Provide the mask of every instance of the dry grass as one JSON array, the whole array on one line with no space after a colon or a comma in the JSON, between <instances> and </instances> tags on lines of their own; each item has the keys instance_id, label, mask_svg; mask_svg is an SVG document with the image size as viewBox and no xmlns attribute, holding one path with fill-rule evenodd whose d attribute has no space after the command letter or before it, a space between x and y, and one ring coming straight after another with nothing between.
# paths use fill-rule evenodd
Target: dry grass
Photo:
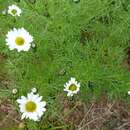
<instances>
[{"instance_id":1,"label":"dry grass","mask_svg":"<svg viewBox=\"0 0 130 130\"><path fill-rule=\"evenodd\" d=\"M67 130L130 130L130 114L127 110L127 103L126 105L123 101L119 101L109 102L106 95L102 95L102 100L98 101L92 101L91 103L85 104L87 103L77 101L75 104L73 101L69 101L63 98L62 94L60 98L60 103L64 105L63 106L62 112L60 116L64 122L70 126L71 126L71 128Z\"/></svg>"}]
</instances>

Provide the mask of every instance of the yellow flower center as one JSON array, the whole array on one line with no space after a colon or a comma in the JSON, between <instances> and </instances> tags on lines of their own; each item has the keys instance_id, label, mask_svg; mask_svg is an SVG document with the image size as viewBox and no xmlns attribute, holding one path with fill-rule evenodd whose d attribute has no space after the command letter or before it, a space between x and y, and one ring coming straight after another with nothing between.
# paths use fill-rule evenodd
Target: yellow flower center
<instances>
[{"instance_id":1,"label":"yellow flower center","mask_svg":"<svg viewBox=\"0 0 130 130\"><path fill-rule=\"evenodd\" d=\"M20 46L24 44L25 40L21 37L17 37L15 40L15 43Z\"/></svg>"},{"instance_id":2,"label":"yellow flower center","mask_svg":"<svg viewBox=\"0 0 130 130\"><path fill-rule=\"evenodd\" d=\"M73 91L77 90L77 86L74 84L73 84L69 86L69 90Z\"/></svg>"},{"instance_id":3,"label":"yellow flower center","mask_svg":"<svg viewBox=\"0 0 130 130\"><path fill-rule=\"evenodd\" d=\"M32 102L34 101L30 101L26 103L25 107L28 113L29 112L34 112L36 109L37 108L36 103Z\"/></svg>"},{"instance_id":4,"label":"yellow flower center","mask_svg":"<svg viewBox=\"0 0 130 130\"><path fill-rule=\"evenodd\" d=\"M17 12L14 8L11 12L15 15Z\"/></svg>"}]
</instances>

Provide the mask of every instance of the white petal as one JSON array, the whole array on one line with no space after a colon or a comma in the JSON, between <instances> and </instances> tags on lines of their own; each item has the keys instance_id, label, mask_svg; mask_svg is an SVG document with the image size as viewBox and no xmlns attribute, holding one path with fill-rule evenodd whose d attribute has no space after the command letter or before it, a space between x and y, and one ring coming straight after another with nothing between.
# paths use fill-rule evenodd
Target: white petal
<instances>
[{"instance_id":1,"label":"white petal","mask_svg":"<svg viewBox=\"0 0 130 130\"><path fill-rule=\"evenodd\" d=\"M70 92L68 92L67 96L72 96L74 95Z\"/></svg>"},{"instance_id":2,"label":"white petal","mask_svg":"<svg viewBox=\"0 0 130 130\"><path fill-rule=\"evenodd\" d=\"M71 77L71 82L74 83L75 82L75 78Z\"/></svg>"},{"instance_id":3,"label":"white petal","mask_svg":"<svg viewBox=\"0 0 130 130\"><path fill-rule=\"evenodd\" d=\"M21 119L23 120L26 116L25 112L24 114L23 112Z\"/></svg>"}]
</instances>

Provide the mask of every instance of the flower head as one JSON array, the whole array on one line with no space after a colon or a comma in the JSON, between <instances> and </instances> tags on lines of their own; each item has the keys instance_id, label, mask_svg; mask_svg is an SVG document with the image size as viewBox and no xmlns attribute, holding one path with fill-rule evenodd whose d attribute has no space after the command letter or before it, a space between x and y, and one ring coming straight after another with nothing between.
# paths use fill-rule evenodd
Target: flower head
<instances>
[{"instance_id":1,"label":"flower head","mask_svg":"<svg viewBox=\"0 0 130 130\"><path fill-rule=\"evenodd\" d=\"M19 28L19 29L14 28L14 29L9 31L6 36L6 45L8 45L10 50L17 49L18 52L23 51L28 51L29 50L31 46L31 42L33 41L33 37L29 34L30 33L23 28Z\"/></svg>"},{"instance_id":2,"label":"flower head","mask_svg":"<svg viewBox=\"0 0 130 130\"><path fill-rule=\"evenodd\" d=\"M8 14L12 15L13 16L20 16L22 12L20 8L19 7L15 5L12 5L8 7Z\"/></svg>"},{"instance_id":3,"label":"flower head","mask_svg":"<svg viewBox=\"0 0 130 130\"><path fill-rule=\"evenodd\" d=\"M37 89L36 88L32 88L31 91L32 93L36 93L37 91Z\"/></svg>"},{"instance_id":4,"label":"flower head","mask_svg":"<svg viewBox=\"0 0 130 130\"><path fill-rule=\"evenodd\" d=\"M27 118L25 119L29 118L30 120L39 121L39 120L46 110L45 105L46 107L46 102L44 101L40 101L42 100L42 96L39 96L39 94L35 94L31 92L32 93L28 93L26 98L24 95L23 97L22 95L20 99L17 99L17 103L18 103L20 108L20 112L22 113L22 115L21 119Z\"/></svg>"},{"instance_id":5,"label":"flower head","mask_svg":"<svg viewBox=\"0 0 130 130\"><path fill-rule=\"evenodd\" d=\"M64 91L68 92L67 96L73 96L73 95L78 93L80 90L80 83L77 82L75 78L71 78L69 82L64 85Z\"/></svg>"},{"instance_id":6,"label":"flower head","mask_svg":"<svg viewBox=\"0 0 130 130\"><path fill-rule=\"evenodd\" d=\"M12 92L14 95L17 94L18 90L19 89L14 88L12 91Z\"/></svg>"}]
</instances>

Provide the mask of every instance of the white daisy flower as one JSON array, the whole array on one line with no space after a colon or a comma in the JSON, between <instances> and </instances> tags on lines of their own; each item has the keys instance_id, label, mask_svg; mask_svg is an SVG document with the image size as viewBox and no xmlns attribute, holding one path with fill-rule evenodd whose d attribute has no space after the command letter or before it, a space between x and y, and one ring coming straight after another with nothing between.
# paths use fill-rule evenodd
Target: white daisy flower
<instances>
[{"instance_id":1,"label":"white daisy flower","mask_svg":"<svg viewBox=\"0 0 130 130\"><path fill-rule=\"evenodd\" d=\"M22 114L22 115L21 119L25 119L24 118L26 119L29 118L30 120L39 121L39 120L46 110L45 105L46 107L46 102L44 101L40 101L42 100L42 96L39 96L39 94L35 94L31 92L32 93L28 93L27 97L23 96L22 95L20 99L17 99L18 104L19 102L20 111Z\"/></svg>"},{"instance_id":2,"label":"white daisy flower","mask_svg":"<svg viewBox=\"0 0 130 130\"><path fill-rule=\"evenodd\" d=\"M12 5L8 7L8 14L12 15L13 16L20 16L22 12L22 11L19 7L15 5Z\"/></svg>"},{"instance_id":3,"label":"white daisy flower","mask_svg":"<svg viewBox=\"0 0 130 130\"><path fill-rule=\"evenodd\" d=\"M77 82L75 78L71 78L69 82L64 85L65 89L64 87L64 91L68 92L67 96L73 96L73 95L78 93L80 90L80 83Z\"/></svg>"},{"instance_id":4,"label":"white daisy flower","mask_svg":"<svg viewBox=\"0 0 130 130\"><path fill-rule=\"evenodd\" d=\"M28 51L29 50L31 46L31 42L33 41L33 37L29 34L30 33L23 28L21 28L17 29L15 28L11 30L7 33L6 38L6 45L8 45L10 50L17 49L18 52L23 51Z\"/></svg>"},{"instance_id":5,"label":"white daisy flower","mask_svg":"<svg viewBox=\"0 0 130 130\"><path fill-rule=\"evenodd\" d=\"M36 93L37 91L37 89L36 88L32 88L31 91L32 93Z\"/></svg>"},{"instance_id":6,"label":"white daisy flower","mask_svg":"<svg viewBox=\"0 0 130 130\"><path fill-rule=\"evenodd\" d=\"M130 95L130 91L128 91L128 95Z\"/></svg>"}]
</instances>

